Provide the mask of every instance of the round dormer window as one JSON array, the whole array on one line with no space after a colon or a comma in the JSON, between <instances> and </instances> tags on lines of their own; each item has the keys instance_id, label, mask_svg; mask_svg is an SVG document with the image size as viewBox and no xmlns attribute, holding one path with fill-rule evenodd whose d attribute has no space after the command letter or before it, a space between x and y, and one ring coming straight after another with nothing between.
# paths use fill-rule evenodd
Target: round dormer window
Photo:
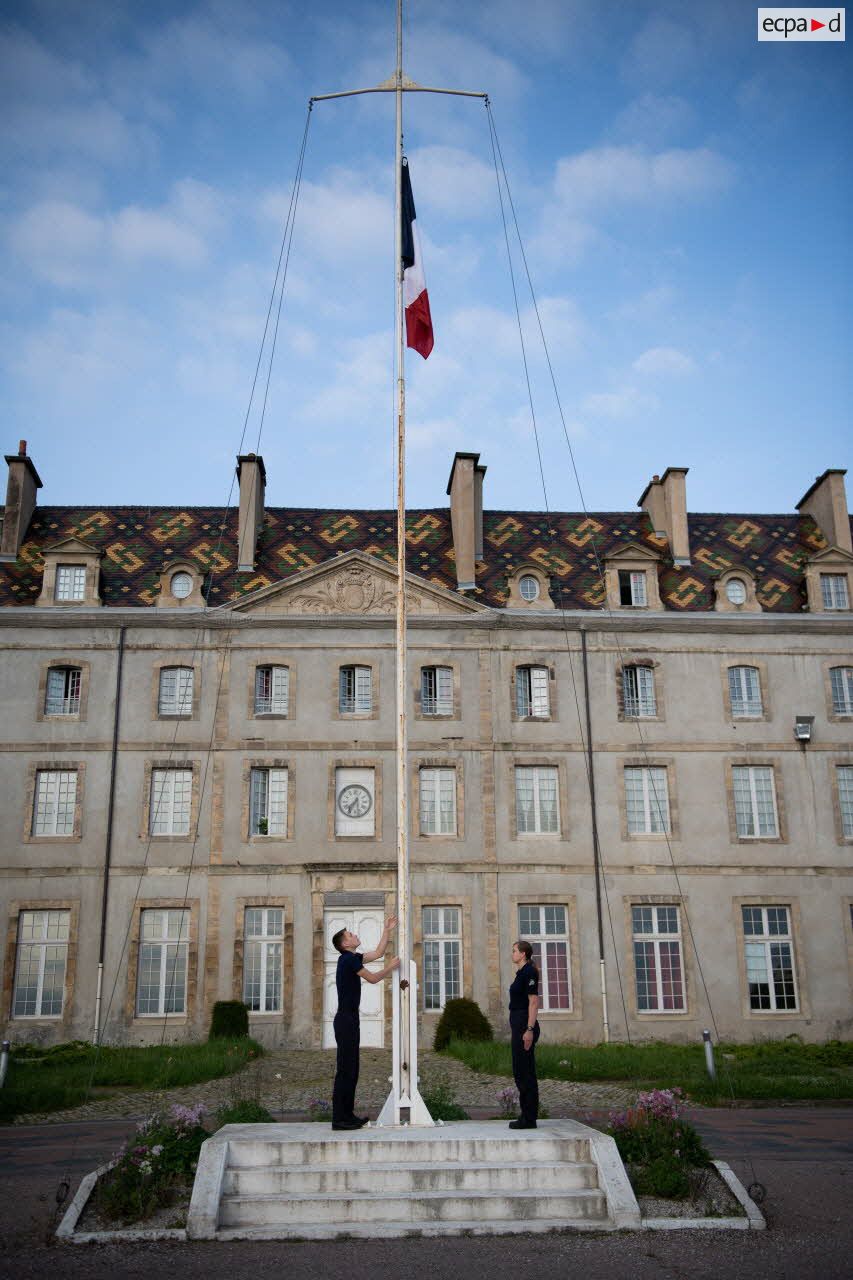
<instances>
[{"instance_id":1,"label":"round dormer window","mask_svg":"<svg viewBox=\"0 0 853 1280\"><path fill-rule=\"evenodd\" d=\"M522 598L526 601L531 602L537 599L540 593L540 588L538 580L533 574L525 574L520 578L519 585L519 591Z\"/></svg>"},{"instance_id":2,"label":"round dormer window","mask_svg":"<svg viewBox=\"0 0 853 1280\"><path fill-rule=\"evenodd\" d=\"M729 602L734 605L742 605L746 600L747 595L746 584L742 579L736 577L728 580L725 587L726 596Z\"/></svg>"},{"instance_id":3,"label":"round dormer window","mask_svg":"<svg viewBox=\"0 0 853 1280\"><path fill-rule=\"evenodd\" d=\"M190 595L193 589L193 579L190 573L184 572L178 572L173 575L170 586L172 595L178 599L185 599Z\"/></svg>"}]
</instances>

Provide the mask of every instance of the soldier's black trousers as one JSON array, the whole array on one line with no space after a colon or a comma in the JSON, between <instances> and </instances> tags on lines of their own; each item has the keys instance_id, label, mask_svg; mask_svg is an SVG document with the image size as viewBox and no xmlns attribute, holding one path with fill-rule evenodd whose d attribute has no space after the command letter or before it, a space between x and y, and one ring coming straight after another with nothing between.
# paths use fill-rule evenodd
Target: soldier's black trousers
<instances>
[{"instance_id":1,"label":"soldier's black trousers","mask_svg":"<svg viewBox=\"0 0 853 1280\"><path fill-rule=\"evenodd\" d=\"M348 1013L339 1011L335 1015L333 1025L337 1048L337 1066L333 1089L332 1106L332 1122L352 1119L359 1073L360 1023L358 1012Z\"/></svg>"},{"instance_id":2,"label":"soldier's black trousers","mask_svg":"<svg viewBox=\"0 0 853 1280\"><path fill-rule=\"evenodd\" d=\"M538 1115L539 1096L535 1060L535 1045L540 1035L540 1028L537 1021L534 1028L533 1044L529 1050L524 1049L523 1038L527 1025L527 1011L510 1011L511 1044L513 1076L519 1093L521 1118L528 1123L535 1121Z\"/></svg>"}]
</instances>

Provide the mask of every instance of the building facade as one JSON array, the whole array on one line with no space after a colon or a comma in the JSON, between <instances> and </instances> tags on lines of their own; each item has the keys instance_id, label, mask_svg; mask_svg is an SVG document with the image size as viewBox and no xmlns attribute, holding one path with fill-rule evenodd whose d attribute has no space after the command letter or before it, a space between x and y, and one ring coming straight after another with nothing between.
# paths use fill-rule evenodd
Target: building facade
<instances>
[{"instance_id":1,"label":"building facade","mask_svg":"<svg viewBox=\"0 0 853 1280\"><path fill-rule=\"evenodd\" d=\"M851 1036L853 961L853 642L853 546L842 471L825 471L789 515L689 515L682 468L652 478L633 513L485 512L479 455L455 455L445 508L408 512L409 758L414 949L424 1036L428 1039L447 997L469 995L503 1029L512 941L531 938L543 973L543 1032L551 1040L603 1039L602 968L612 1038L696 1040L706 1025L737 1041L798 1034L807 1040ZM240 510L42 506L39 477L23 441L10 466L0 552L0 906L3 1035L14 1040L103 1039L139 1043L206 1036L214 1000L238 998L249 1004L252 1033L268 1044L308 1047L333 1043L335 929L347 924L369 945L396 901L394 514L387 511L319 511L267 507L263 460L239 458ZM390 991L365 990L363 1043L389 1043Z\"/></svg>"}]
</instances>

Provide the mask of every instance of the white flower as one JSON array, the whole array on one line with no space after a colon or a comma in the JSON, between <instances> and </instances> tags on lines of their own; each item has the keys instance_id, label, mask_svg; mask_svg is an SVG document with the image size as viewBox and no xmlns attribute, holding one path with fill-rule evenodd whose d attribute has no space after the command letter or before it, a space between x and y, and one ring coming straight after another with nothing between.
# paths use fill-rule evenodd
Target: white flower
<instances>
[{"instance_id":1,"label":"white flower","mask_svg":"<svg viewBox=\"0 0 853 1280\"><path fill-rule=\"evenodd\" d=\"M275 1073L275 1079L280 1081L282 1079L282 1075L279 1071L279 1073Z\"/></svg>"}]
</instances>

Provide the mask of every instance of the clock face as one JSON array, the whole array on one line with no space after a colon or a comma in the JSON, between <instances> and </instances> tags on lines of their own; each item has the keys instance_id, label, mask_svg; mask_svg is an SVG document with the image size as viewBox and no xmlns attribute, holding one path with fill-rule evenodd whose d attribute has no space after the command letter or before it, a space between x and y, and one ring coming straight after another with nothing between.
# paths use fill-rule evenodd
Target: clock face
<instances>
[{"instance_id":1,"label":"clock face","mask_svg":"<svg viewBox=\"0 0 853 1280\"><path fill-rule=\"evenodd\" d=\"M350 784L343 788L338 797L338 807L344 815L350 818L361 818L368 814L372 806L372 798L368 790L360 784Z\"/></svg>"}]
</instances>

